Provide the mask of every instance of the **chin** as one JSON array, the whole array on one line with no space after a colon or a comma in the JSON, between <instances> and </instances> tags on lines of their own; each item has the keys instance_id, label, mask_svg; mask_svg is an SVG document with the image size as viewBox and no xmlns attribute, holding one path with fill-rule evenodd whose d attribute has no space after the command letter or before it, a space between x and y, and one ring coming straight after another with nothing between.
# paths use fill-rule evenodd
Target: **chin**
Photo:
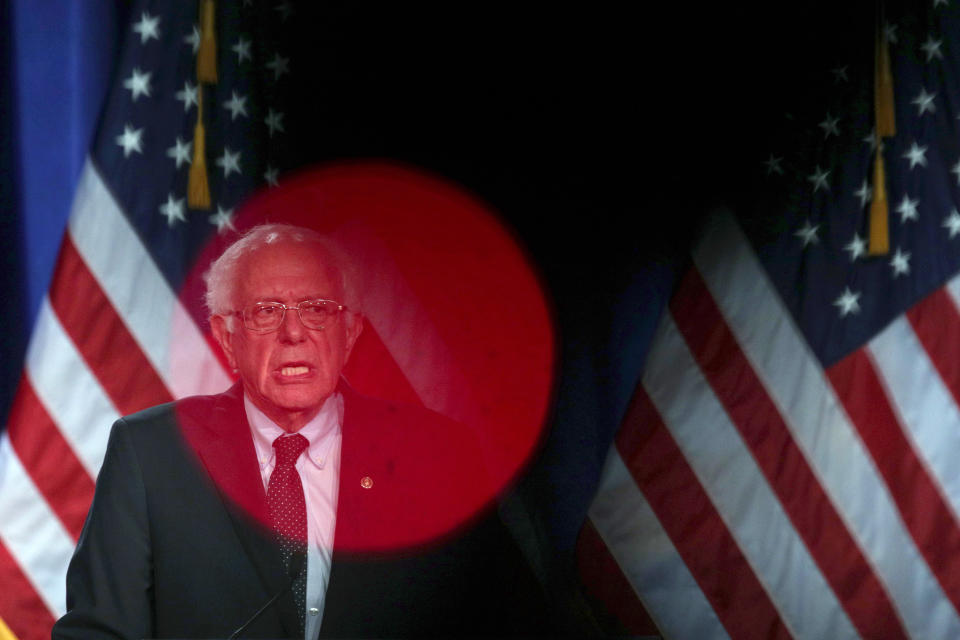
<instances>
[{"instance_id":1,"label":"chin","mask_svg":"<svg viewBox=\"0 0 960 640\"><path fill-rule=\"evenodd\" d=\"M296 391L292 392L288 391L274 394L267 399L281 409L288 411L303 411L313 409L318 409L332 393L333 389L328 392L318 391L305 392L303 391Z\"/></svg>"}]
</instances>

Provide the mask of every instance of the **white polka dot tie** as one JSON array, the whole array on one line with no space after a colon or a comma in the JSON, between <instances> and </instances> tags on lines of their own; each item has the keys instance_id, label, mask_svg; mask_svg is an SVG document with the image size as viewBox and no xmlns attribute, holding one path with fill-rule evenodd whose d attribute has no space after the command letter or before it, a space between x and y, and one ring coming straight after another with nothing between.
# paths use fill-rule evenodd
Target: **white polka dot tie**
<instances>
[{"instance_id":1,"label":"white polka dot tie","mask_svg":"<svg viewBox=\"0 0 960 640\"><path fill-rule=\"evenodd\" d=\"M308 440L300 434L278 437L273 444L276 454L276 464L269 481L267 499L273 527L277 534L285 567L289 570L292 559L296 554L306 554L307 525L304 493L300 477L295 467L296 461L309 444ZM302 637L304 624L306 587L306 562L304 561L298 575L293 582L292 589L300 621L300 637Z\"/></svg>"}]
</instances>

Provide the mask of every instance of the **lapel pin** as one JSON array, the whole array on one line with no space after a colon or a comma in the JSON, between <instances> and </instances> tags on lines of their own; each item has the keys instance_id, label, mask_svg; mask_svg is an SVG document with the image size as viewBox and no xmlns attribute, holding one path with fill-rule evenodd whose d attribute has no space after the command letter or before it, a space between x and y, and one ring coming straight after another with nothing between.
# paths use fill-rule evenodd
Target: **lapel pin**
<instances>
[{"instance_id":1,"label":"lapel pin","mask_svg":"<svg viewBox=\"0 0 960 640\"><path fill-rule=\"evenodd\" d=\"M364 476L360 482L361 487L365 489L370 489L373 485L373 479L369 476Z\"/></svg>"}]
</instances>

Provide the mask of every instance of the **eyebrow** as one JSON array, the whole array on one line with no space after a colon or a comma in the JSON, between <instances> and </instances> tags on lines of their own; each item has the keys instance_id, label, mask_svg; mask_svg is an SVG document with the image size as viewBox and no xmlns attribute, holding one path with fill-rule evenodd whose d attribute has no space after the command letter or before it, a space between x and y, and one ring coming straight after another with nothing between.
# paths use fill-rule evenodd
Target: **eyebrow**
<instances>
[{"instance_id":1,"label":"eyebrow","mask_svg":"<svg viewBox=\"0 0 960 640\"><path fill-rule=\"evenodd\" d=\"M265 297L253 300L252 304L272 302L287 304L283 299L276 297ZM317 300L324 300L337 301L331 298L321 295L315 295L311 296L305 296L296 300L297 303L306 301Z\"/></svg>"}]
</instances>

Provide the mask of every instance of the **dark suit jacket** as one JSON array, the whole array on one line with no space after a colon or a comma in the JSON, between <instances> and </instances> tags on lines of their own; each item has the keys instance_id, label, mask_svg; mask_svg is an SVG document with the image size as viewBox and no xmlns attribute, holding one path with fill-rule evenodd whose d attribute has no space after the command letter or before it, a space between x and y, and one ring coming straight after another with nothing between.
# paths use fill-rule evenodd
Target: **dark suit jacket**
<instances>
[{"instance_id":1,"label":"dark suit jacket","mask_svg":"<svg viewBox=\"0 0 960 640\"><path fill-rule=\"evenodd\" d=\"M67 574L67 613L54 625L53 638L225 638L288 582L275 546L259 522L266 516L265 497L238 385L222 395L190 398L122 418L114 425L88 517ZM492 510L472 517L440 542L410 544L434 518L460 520L469 513L483 465L455 431L463 428L428 411L393 406L363 398L344 386L345 407L335 548L320 637L371 637L499 635L545 633L538 590L517 549ZM297 611L287 591L242 637L295 637ZM398 552L395 542L407 542Z\"/></svg>"}]
</instances>

